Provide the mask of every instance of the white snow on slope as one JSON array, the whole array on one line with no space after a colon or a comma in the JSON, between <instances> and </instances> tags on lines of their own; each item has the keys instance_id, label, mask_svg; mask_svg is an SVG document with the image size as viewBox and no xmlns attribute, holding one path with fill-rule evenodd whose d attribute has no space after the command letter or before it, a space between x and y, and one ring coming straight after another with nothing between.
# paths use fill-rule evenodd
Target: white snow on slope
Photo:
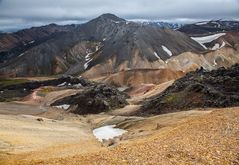
<instances>
[{"instance_id":1,"label":"white snow on slope","mask_svg":"<svg viewBox=\"0 0 239 165\"><path fill-rule=\"evenodd\" d=\"M220 46L217 42L212 48L212 50L216 50L220 48Z\"/></svg>"},{"instance_id":2,"label":"white snow on slope","mask_svg":"<svg viewBox=\"0 0 239 165\"><path fill-rule=\"evenodd\" d=\"M28 43L31 44L35 42L34 40L33 40Z\"/></svg>"},{"instance_id":3,"label":"white snow on slope","mask_svg":"<svg viewBox=\"0 0 239 165\"><path fill-rule=\"evenodd\" d=\"M67 104L62 104L64 105L54 106L57 108L66 110L71 106Z\"/></svg>"},{"instance_id":4,"label":"white snow on slope","mask_svg":"<svg viewBox=\"0 0 239 165\"><path fill-rule=\"evenodd\" d=\"M172 53L166 46L162 45L163 50L170 56L174 55Z\"/></svg>"},{"instance_id":5,"label":"white snow on slope","mask_svg":"<svg viewBox=\"0 0 239 165\"><path fill-rule=\"evenodd\" d=\"M128 131L121 129L117 128L113 128L117 125L106 125L108 126L104 126L99 128L94 129L93 132L94 136L101 142L104 140L102 139L108 140L121 135L127 132Z\"/></svg>"},{"instance_id":6,"label":"white snow on slope","mask_svg":"<svg viewBox=\"0 0 239 165\"><path fill-rule=\"evenodd\" d=\"M56 86L61 87L66 85L66 82L64 82L62 83Z\"/></svg>"},{"instance_id":7,"label":"white snow on slope","mask_svg":"<svg viewBox=\"0 0 239 165\"><path fill-rule=\"evenodd\" d=\"M119 22L121 21L115 21L113 20L111 21L117 24L121 23Z\"/></svg>"},{"instance_id":8,"label":"white snow on slope","mask_svg":"<svg viewBox=\"0 0 239 165\"><path fill-rule=\"evenodd\" d=\"M196 23L196 25L203 25L209 23L207 22L200 22Z\"/></svg>"},{"instance_id":9,"label":"white snow on slope","mask_svg":"<svg viewBox=\"0 0 239 165\"><path fill-rule=\"evenodd\" d=\"M90 58L90 55L93 53L89 53L85 56L85 60L84 69L87 69L89 64L93 59Z\"/></svg>"},{"instance_id":10,"label":"white snow on slope","mask_svg":"<svg viewBox=\"0 0 239 165\"><path fill-rule=\"evenodd\" d=\"M154 52L154 54L159 60L160 58L156 52Z\"/></svg>"},{"instance_id":11,"label":"white snow on slope","mask_svg":"<svg viewBox=\"0 0 239 165\"><path fill-rule=\"evenodd\" d=\"M17 57L20 57L24 55L24 53L22 53Z\"/></svg>"},{"instance_id":12,"label":"white snow on slope","mask_svg":"<svg viewBox=\"0 0 239 165\"><path fill-rule=\"evenodd\" d=\"M209 43L217 39L222 36L226 35L226 33L217 33L219 34L209 35L211 36L197 37L190 37L197 42L206 49L207 49L205 45L203 44L208 43Z\"/></svg>"},{"instance_id":13,"label":"white snow on slope","mask_svg":"<svg viewBox=\"0 0 239 165\"><path fill-rule=\"evenodd\" d=\"M222 44L221 47L219 43L217 43L213 46L212 50L215 50L223 48L225 45L225 43L224 40Z\"/></svg>"},{"instance_id":14,"label":"white snow on slope","mask_svg":"<svg viewBox=\"0 0 239 165\"><path fill-rule=\"evenodd\" d=\"M226 45L224 41L223 41L222 45L219 47L221 48L225 46Z\"/></svg>"},{"instance_id":15,"label":"white snow on slope","mask_svg":"<svg viewBox=\"0 0 239 165\"><path fill-rule=\"evenodd\" d=\"M217 64L216 60L214 58L214 62L213 66L216 66Z\"/></svg>"}]
</instances>

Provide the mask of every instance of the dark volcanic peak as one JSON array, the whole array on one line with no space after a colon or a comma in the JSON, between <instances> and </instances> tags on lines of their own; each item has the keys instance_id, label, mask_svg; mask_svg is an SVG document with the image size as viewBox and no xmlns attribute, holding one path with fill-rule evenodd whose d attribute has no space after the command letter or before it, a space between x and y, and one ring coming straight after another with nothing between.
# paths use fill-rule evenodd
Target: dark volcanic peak
<instances>
[{"instance_id":1,"label":"dark volcanic peak","mask_svg":"<svg viewBox=\"0 0 239 165\"><path fill-rule=\"evenodd\" d=\"M0 37L0 64L0 74L6 75L28 76L60 74L80 74L96 66L102 66L110 64L111 67L106 70L102 69L100 73L111 71L116 72L122 69L131 68L129 69L151 67L151 63L155 62L159 65L172 56L176 56L186 51L198 52L203 51L203 47L195 41L183 33L168 29L163 29L156 27L129 22L112 14L104 14L86 23L79 26L66 26L50 25L42 27L24 30L20 33L14 33L6 37L8 38ZM154 66L158 68L160 66Z\"/></svg>"},{"instance_id":2,"label":"dark volcanic peak","mask_svg":"<svg viewBox=\"0 0 239 165\"><path fill-rule=\"evenodd\" d=\"M106 19L116 21L126 21L124 19L120 18L115 15L110 13L105 13L107 14L102 14L102 15L98 17L98 19ZM97 18L96 18L96 19L97 19Z\"/></svg>"},{"instance_id":3,"label":"dark volcanic peak","mask_svg":"<svg viewBox=\"0 0 239 165\"><path fill-rule=\"evenodd\" d=\"M116 15L108 13L104 14L103 14L96 18L92 20L85 24L98 23L112 23L110 22L114 23L118 23L127 21L123 19L116 16Z\"/></svg>"}]
</instances>

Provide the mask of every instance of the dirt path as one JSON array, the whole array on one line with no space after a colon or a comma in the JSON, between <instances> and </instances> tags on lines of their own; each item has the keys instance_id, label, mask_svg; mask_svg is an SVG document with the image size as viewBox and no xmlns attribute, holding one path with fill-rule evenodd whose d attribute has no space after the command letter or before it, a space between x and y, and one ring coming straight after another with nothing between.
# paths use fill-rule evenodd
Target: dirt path
<instances>
[{"instance_id":1,"label":"dirt path","mask_svg":"<svg viewBox=\"0 0 239 165\"><path fill-rule=\"evenodd\" d=\"M7 103L0 102L0 114L13 115L26 114L31 115L35 115L45 112L47 109L44 107L40 105L32 105L28 104L20 103L15 102Z\"/></svg>"}]
</instances>

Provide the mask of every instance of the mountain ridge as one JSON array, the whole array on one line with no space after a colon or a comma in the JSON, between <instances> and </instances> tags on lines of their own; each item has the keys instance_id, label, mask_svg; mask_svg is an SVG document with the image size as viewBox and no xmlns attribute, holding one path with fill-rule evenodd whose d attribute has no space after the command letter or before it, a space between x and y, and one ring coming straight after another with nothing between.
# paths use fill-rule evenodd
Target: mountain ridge
<instances>
[{"instance_id":1,"label":"mountain ridge","mask_svg":"<svg viewBox=\"0 0 239 165\"><path fill-rule=\"evenodd\" d=\"M16 76L64 74L79 74L91 68L100 64L104 65L105 61L111 61L112 66L106 70L118 71L129 68L137 68L142 61L148 63L157 62L161 63L171 56L163 48L163 46L170 50L174 56L187 51L199 52L203 50L203 48L189 37L180 32L167 29L162 29L155 27L145 25L143 26L133 22L129 22L112 14L104 14L84 24L76 26L65 26L49 25L57 28L53 32L54 36L44 42L18 53L12 53L14 54L18 54L16 61L15 55L11 61L11 59L3 64L0 65L0 71L2 74L13 71ZM5 56L9 56L9 52L5 52ZM13 49L9 49L10 53ZM31 63L35 61L34 65ZM56 31L60 33L55 33ZM2 38L0 38L1 43Z\"/></svg>"}]
</instances>

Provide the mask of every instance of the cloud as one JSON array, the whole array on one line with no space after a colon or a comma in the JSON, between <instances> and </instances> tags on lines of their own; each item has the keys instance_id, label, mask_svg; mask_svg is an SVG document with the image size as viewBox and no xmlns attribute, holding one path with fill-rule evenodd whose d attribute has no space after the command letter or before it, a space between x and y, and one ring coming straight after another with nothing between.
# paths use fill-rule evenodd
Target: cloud
<instances>
[{"instance_id":1,"label":"cloud","mask_svg":"<svg viewBox=\"0 0 239 165\"><path fill-rule=\"evenodd\" d=\"M238 19L239 15L239 0L167 0L120 0L122 1L114 0L43 0L39 1L31 0L0 0L0 18L5 21L0 21L0 27L18 27L44 24L53 22L57 23L72 22L83 22L98 16L104 13L112 13L127 19L144 19L178 21L194 21L208 19L218 19L222 18L227 19ZM14 21L16 20L22 20L20 21Z\"/></svg>"}]
</instances>

